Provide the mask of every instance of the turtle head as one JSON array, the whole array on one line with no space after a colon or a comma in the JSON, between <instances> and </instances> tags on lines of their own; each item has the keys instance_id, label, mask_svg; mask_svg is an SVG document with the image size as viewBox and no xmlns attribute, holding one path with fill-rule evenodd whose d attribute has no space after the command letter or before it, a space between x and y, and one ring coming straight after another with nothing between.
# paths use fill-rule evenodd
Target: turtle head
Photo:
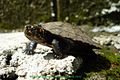
<instances>
[{"instance_id":1,"label":"turtle head","mask_svg":"<svg viewBox=\"0 0 120 80\"><path fill-rule=\"evenodd\" d=\"M24 32L26 37L31 40L35 40L38 41L39 40L40 41L41 39L41 42L44 41L44 35L45 31L43 27L41 26L43 25L26 25L25 28Z\"/></svg>"},{"instance_id":2,"label":"turtle head","mask_svg":"<svg viewBox=\"0 0 120 80\"><path fill-rule=\"evenodd\" d=\"M29 36L33 36L37 34L37 30L36 26L28 25L26 25L25 28L25 35Z\"/></svg>"}]
</instances>

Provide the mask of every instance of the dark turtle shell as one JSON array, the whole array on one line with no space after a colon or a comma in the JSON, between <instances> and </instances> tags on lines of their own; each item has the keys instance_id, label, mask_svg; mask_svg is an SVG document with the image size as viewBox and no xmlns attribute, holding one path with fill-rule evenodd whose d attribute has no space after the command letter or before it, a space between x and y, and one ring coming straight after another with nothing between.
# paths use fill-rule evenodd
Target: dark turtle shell
<instances>
[{"instance_id":1,"label":"dark turtle shell","mask_svg":"<svg viewBox=\"0 0 120 80\"><path fill-rule=\"evenodd\" d=\"M91 38L86 35L81 29L76 26L69 24L71 23L61 22L51 22L43 24L42 23L42 27L46 30L52 33L52 34L59 35L63 37L69 38L75 41L82 41L80 42L85 43L89 45L93 46L97 48L99 46L97 44L93 42Z\"/></svg>"}]
</instances>

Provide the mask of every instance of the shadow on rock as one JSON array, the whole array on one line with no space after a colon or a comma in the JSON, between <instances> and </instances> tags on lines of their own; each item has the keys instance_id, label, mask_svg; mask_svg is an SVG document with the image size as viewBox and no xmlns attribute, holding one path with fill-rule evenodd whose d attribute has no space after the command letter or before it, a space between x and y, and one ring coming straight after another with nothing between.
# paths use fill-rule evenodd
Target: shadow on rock
<instances>
[{"instance_id":1,"label":"shadow on rock","mask_svg":"<svg viewBox=\"0 0 120 80\"><path fill-rule=\"evenodd\" d=\"M98 54L99 55L95 54L95 52L91 50L90 52L89 50L89 54L86 54L82 55L83 61L83 66L78 70L76 75L86 76L85 75L84 73L94 72L98 72L102 70L106 70L110 68L111 64L109 60L105 57L102 56ZM87 51L87 53L88 53L88 52Z\"/></svg>"}]
</instances>

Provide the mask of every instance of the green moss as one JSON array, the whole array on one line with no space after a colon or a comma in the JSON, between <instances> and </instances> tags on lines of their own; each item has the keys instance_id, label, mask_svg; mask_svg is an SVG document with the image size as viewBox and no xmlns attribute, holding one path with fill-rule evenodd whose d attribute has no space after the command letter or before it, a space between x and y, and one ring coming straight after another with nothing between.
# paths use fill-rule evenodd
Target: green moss
<instances>
[{"instance_id":1,"label":"green moss","mask_svg":"<svg viewBox=\"0 0 120 80\"><path fill-rule=\"evenodd\" d=\"M118 53L117 52L113 50L115 49L105 47L103 48L102 48L100 52L103 53L105 53L101 55L104 56L112 63L120 64L120 56L114 54Z\"/></svg>"},{"instance_id":2,"label":"green moss","mask_svg":"<svg viewBox=\"0 0 120 80\"><path fill-rule=\"evenodd\" d=\"M94 77L96 73L96 75L100 74L98 75L104 75L106 79L107 80L120 80L120 56L114 54L117 52L112 49L113 48L104 47L98 52L102 53L100 55L105 57L109 60L111 64L109 69L102 69L101 71L95 72L86 73L86 75L84 79L88 79L89 80L89 78ZM99 64L100 63L96 64L99 65Z\"/></svg>"},{"instance_id":3,"label":"green moss","mask_svg":"<svg viewBox=\"0 0 120 80\"><path fill-rule=\"evenodd\" d=\"M110 79L111 77L112 80L116 80L120 79L120 66L117 67L110 70L106 71L107 75L106 73L106 77Z\"/></svg>"}]
</instances>

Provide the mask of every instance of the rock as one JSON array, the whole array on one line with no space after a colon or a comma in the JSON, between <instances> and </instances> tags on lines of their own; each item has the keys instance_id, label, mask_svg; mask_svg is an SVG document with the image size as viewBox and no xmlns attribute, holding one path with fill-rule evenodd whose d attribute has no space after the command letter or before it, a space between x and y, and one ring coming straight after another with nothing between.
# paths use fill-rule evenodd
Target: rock
<instances>
[{"instance_id":1,"label":"rock","mask_svg":"<svg viewBox=\"0 0 120 80\"><path fill-rule=\"evenodd\" d=\"M18 77L17 76L15 73L15 67L4 67L0 69L0 79L4 80L7 79L5 80L10 79L14 80Z\"/></svg>"},{"instance_id":2,"label":"rock","mask_svg":"<svg viewBox=\"0 0 120 80\"><path fill-rule=\"evenodd\" d=\"M37 77L35 78L46 76L46 78L50 79L54 77L51 76L62 76L63 74L66 75L73 75L80 66L82 62L82 60L83 59L79 58L78 59L72 56L69 56L63 59L57 60L58 59L53 59L54 55L51 59L45 59L44 57L48 56L47 57L50 55L46 55L46 53L44 54L37 54L37 53L33 55L27 55L22 53L22 49L21 52L19 50L19 54L17 51L15 54L14 53L10 62L11 66L17 66L16 73L18 76L19 77L24 78L22 77L26 77L29 80L30 80L34 77ZM51 52L48 53L48 51L47 54L50 54ZM73 66L74 65L76 66Z\"/></svg>"},{"instance_id":3,"label":"rock","mask_svg":"<svg viewBox=\"0 0 120 80\"><path fill-rule=\"evenodd\" d=\"M111 32L109 33L115 32L119 32L120 30L120 25L115 25L113 26L103 26L95 27L90 31L95 32Z\"/></svg>"},{"instance_id":4,"label":"rock","mask_svg":"<svg viewBox=\"0 0 120 80\"><path fill-rule=\"evenodd\" d=\"M94 36L93 41L100 44L101 45L105 45L110 44L112 39L111 40L112 37L111 36L107 37L109 36L100 35L99 37L95 37Z\"/></svg>"},{"instance_id":5,"label":"rock","mask_svg":"<svg viewBox=\"0 0 120 80\"><path fill-rule=\"evenodd\" d=\"M33 77L35 80L39 79L40 80L44 80L49 79L54 80L58 78L64 80L68 78L67 76L71 76L75 74L78 69L79 69L82 64L83 61L82 58L79 57L77 58L73 56L68 56L63 59L56 59L55 60L54 55L50 47L43 46L39 44L38 45L35 51L35 54L31 55L27 55L23 53L24 48L25 50L26 43L30 42L29 41L26 37L24 37L23 33L9 33L8 35L6 32L4 38L2 33L0 36L0 45L3 45L4 42L4 46L0 46L0 54L1 52L0 61L0 79L4 79L19 80L33 80Z\"/></svg>"},{"instance_id":6,"label":"rock","mask_svg":"<svg viewBox=\"0 0 120 80\"><path fill-rule=\"evenodd\" d=\"M6 56L5 55L1 55L0 58L0 68L7 66L6 65Z\"/></svg>"},{"instance_id":7,"label":"rock","mask_svg":"<svg viewBox=\"0 0 120 80\"><path fill-rule=\"evenodd\" d=\"M99 43L101 45L113 45L116 49L120 50L120 34L116 35L108 35L110 36L101 35L97 37L94 37L93 40L94 41L97 43Z\"/></svg>"},{"instance_id":8,"label":"rock","mask_svg":"<svg viewBox=\"0 0 120 80\"><path fill-rule=\"evenodd\" d=\"M8 57L7 56L9 55L1 55L0 58L0 79L4 80L5 79L12 79L12 80L16 79L17 75L15 73L15 67L10 67L7 62L8 61Z\"/></svg>"}]
</instances>

